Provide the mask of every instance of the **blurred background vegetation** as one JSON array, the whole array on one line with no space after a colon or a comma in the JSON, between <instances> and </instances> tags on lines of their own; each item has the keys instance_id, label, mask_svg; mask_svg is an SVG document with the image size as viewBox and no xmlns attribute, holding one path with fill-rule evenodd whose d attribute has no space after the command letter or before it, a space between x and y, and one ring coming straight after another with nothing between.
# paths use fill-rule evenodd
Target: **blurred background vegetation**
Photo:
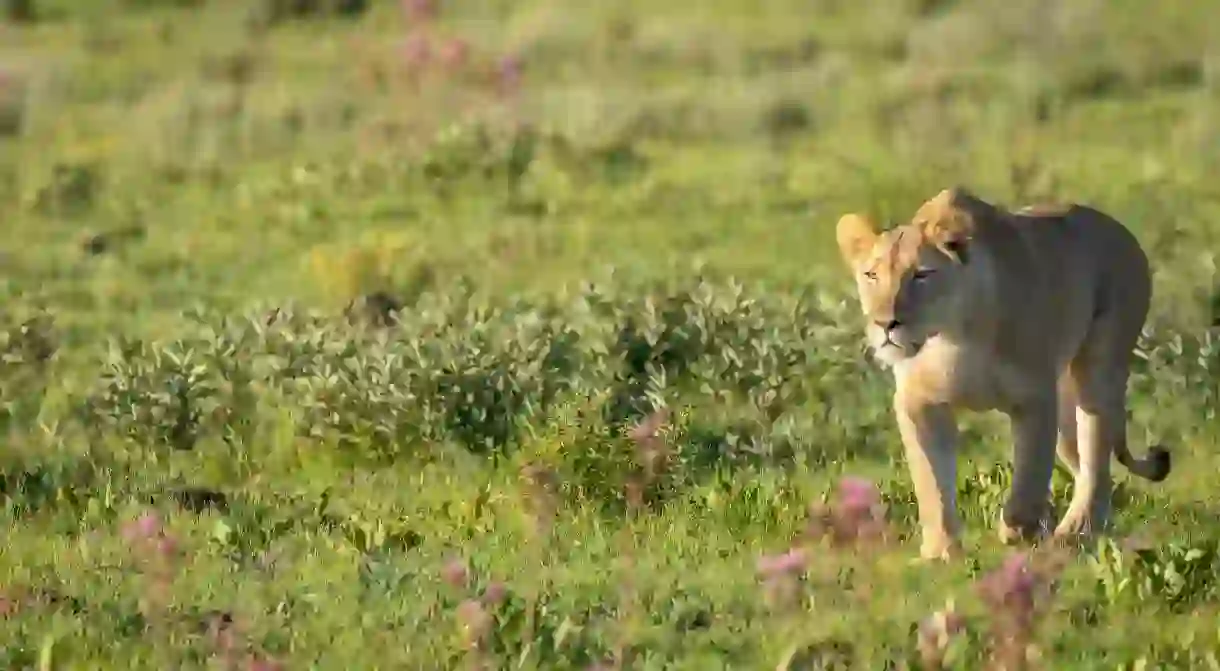
<instances>
[{"instance_id":1,"label":"blurred background vegetation","mask_svg":"<svg viewBox=\"0 0 1220 671\"><path fill-rule=\"evenodd\" d=\"M895 224L941 188L960 183L1003 205L1065 199L1101 207L1134 229L1153 257L1157 295L1132 390L1133 439L1167 437L1177 469L1163 487L1123 482L1119 535L1151 538L1159 551L1118 547L1073 564L1040 643L1047 668L1216 668L1217 531L1214 527L1220 306L1216 262L1220 228L1220 6L1211 0L674 0L463 0L0 0L0 431L0 491L8 550L0 561L0 659L10 668L150 667L447 668L466 658L496 668L586 668L601 661L627 668L898 668L915 654L910 627L995 561L993 524L1008 478L1006 429L985 416L968 422L962 498L978 558L954 568L909 568L912 499L888 409L888 380L867 362L831 230L840 213L862 210ZM849 471L877 479L901 543L891 554L826 554L800 583L795 611L769 607L751 570L757 554L787 549L835 478ZM665 472L651 473L652 441L629 430L667 408ZM959 644L954 668L981 668L990 646L982 633ZM461 611L459 589L510 589ZM466 557L472 581L441 579L450 556ZM139 537L161 539L153 552L119 532L135 518ZM496 626L470 625L483 612Z\"/></svg>"}]
</instances>

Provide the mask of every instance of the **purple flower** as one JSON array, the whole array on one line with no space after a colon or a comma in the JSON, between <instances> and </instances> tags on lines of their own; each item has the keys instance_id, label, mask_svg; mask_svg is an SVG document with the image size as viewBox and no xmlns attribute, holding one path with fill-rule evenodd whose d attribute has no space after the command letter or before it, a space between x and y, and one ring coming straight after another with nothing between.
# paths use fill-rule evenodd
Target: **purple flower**
<instances>
[{"instance_id":1,"label":"purple flower","mask_svg":"<svg viewBox=\"0 0 1220 671\"><path fill-rule=\"evenodd\" d=\"M409 21L419 23L427 23L436 17L437 11L437 4L435 0L400 0L400 8L403 15Z\"/></svg>"},{"instance_id":2,"label":"purple flower","mask_svg":"<svg viewBox=\"0 0 1220 671\"><path fill-rule=\"evenodd\" d=\"M497 605L505 600L507 593L507 586L501 582L492 582L486 587L481 601L486 605Z\"/></svg>"},{"instance_id":3,"label":"purple flower","mask_svg":"<svg viewBox=\"0 0 1220 671\"><path fill-rule=\"evenodd\" d=\"M471 599L466 599L457 608L457 614L460 620L466 623L473 622L482 616L484 612L483 606L478 601Z\"/></svg>"},{"instance_id":4,"label":"purple flower","mask_svg":"<svg viewBox=\"0 0 1220 671\"><path fill-rule=\"evenodd\" d=\"M130 542L152 538L161 534L163 528L162 521L157 513L149 511L143 514L138 518L124 526L122 533L125 538Z\"/></svg>"},{"instance_id":5,"label":"purple flower","mask_svg":"<svg viewBox=\"0 0 1220 671\"><path fill-rule=\"evenodd\" d=\"M446 68L453 69L459 69L466 65L469 59L470 49L469 44L464 40L460 38L455 38L445 42L441 49L439 57L441 62Z\"/></svg>"},{"instance_id":6,"label":"purple flower","mask_svg":"<svg viewBox=\"0 0 1220 671\"><path fill-rule=\"evenodd\" d=\"M1032 601L1037 579L1030 565L1029 556L1023 552L1012 555L996 570L982 577L977 585L984 597L991 601L999 603L1017 602L1027 604Z\"/></svg>"},{"instance_id":7,"label":"purple flower","mask_svg":"<svg viewBox=\"0 0 1220 671\"><path fill-rule=\"evenodd\" d=\"M406 37L400 48L400 56L404 65L412 69L423 69L430 63L432 56L431 43L427 35L420 33L412 33Z\"/></svg>"},{"instance_id":8,"label":"purple flower","mask_svg":"<svg viewBox=\"0 0 1220 671\"><path fill-rule=\"evenodd\" d=\"M882 504L880 492L874 483L862 478L849 476L842 479L839 484L839 499L841 504L846 512L859 514L866 512L870 513Z\"/></svg>"},{"instance_id":9,"label":"purple flower","mask_svg":"<svg viewBox=\"0 0 1220 671\"><path fill-rule=\"evenodd\" d=\"M165 535L161 535L155 539L154 549L157 555L168 558L176 555L178 549L177 542L171 537Z\"/></svg>"},{"instance_id":10,"label":"purple flower","mask_svg":"<svg viewBox=\"0 0 1220 671\"><path fill-rule=\"evenodd\" d=\"M442 568L441 573L442 580L447 584L453 587L461 587L466 584L468 577L468 570L464 562L460 559L455 558L446 562Z\"/></svg>"},{"instance_id":11,"label":"purple flower","mask_svg":"<svg viewBox=\"0 0 1220 671\"><path fill-rule=\"evenodd\" d=\"M509 55L502 58L497 67L498 83L502 92L507 93L514 93L519 87L521 82L523 71L523 63L520 57L513 55Z\"/></svg>"},{"instance_id":12,"label":"purple flower","mask_svg":"<svg viewBox=\"0 0 1220 671\"><path fill-rule=\"evenodd\" d=\"M1005 583L1016 589L1025 590L1032 588L1034 584L1034 577L1031 569L1029 555L1021 553L1010 556L1002 565L1001 570Z\"/></svg>"},{"instance_id":13,"label":"purple flower","mask_svg":"<svg viewBox=\"0 0 1220 671\"><path fill-rule=\"evenodd\" d=\"M777 555L765 555L759 558L757 564L757 569L759 573L768 578L783 575L793 574L803 570L809 560L808 551L802 548L795 548L785 553Z\"/></svg>"},{"instance_id":14,"label":"purple flower","mask_svg":"<svg viewBox=\"0 0 1220 671\"><path fill-rule=\"evenodd\" d=\"M470 644L476 645L487 633L491 627L492 617L478 600L468 599L460 604L457 609L457 616L464 629Z\"/></svg>"}]
</instances>

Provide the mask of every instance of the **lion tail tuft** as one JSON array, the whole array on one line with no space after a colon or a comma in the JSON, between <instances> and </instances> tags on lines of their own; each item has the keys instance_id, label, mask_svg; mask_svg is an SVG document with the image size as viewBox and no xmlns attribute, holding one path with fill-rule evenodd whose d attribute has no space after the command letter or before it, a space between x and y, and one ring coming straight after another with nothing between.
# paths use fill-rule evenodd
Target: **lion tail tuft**
<instances>
[{"instance_id":1,"label":"lion tail tuft","mask_svg":"<svg viewBox=\"0 0 1220 671\"><path fill-rule=\"evenodd\" d=\"M1120 437L1115 449L1117 460L1132 473L1152 482L1160 482L1166 479L1172 469L1171 453L1161 445L1150 446L1147 455L1141 459L1137 459L1131 454L1125 437Z\"/></svg>"}]
</instances>

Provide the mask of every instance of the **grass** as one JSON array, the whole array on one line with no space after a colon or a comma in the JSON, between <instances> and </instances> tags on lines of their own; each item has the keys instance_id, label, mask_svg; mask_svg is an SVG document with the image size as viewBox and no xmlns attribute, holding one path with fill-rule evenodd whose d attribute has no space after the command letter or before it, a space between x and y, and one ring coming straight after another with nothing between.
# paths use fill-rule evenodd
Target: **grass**
<instances>
[{"instance_id":1,"label":"grass","mask_svg":"<svg viewBox=\"0 0 1220 671\"><path fill-rule=\"evenodd\" d=\"M0 555L0 659L6 668L733 668L1011 668L1032 643L1044 668L1217 668L1220 534L1215 522L1220 359L1218 279L1220 134L1216 8L1206 0L1005 3L998 0L606 2L314 3L142 0L8 2L0 36L0 432L0 516L7 547ZM1009 476L1007 428L990 416L969 417L960 480L970 558L950 566L914 566L914 505L888 406L889 380L863 357L858 319L832 241L836 217L856 209L896 222L941 188L960 183L1008 205L1049 198L1089 202L1127 222L1153 256L1157 295L1130 394L1134 442L1165 441L1174 452L1175 473L1159 486L1119 475L1116 537L1090 556L1010 558L993 531ZM1062 508L1068 482L1057 474L1054 492Z\"/></svg>"}]
</instances>

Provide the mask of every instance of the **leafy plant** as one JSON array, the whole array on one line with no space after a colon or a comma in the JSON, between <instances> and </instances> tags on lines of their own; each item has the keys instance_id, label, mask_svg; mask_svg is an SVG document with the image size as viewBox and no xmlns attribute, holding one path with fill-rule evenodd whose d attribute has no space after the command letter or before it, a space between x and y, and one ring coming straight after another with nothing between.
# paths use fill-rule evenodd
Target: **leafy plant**
<instances>
[{"instance_id":1,"label":"leafy plant","mask_svg":"<svg viewBox=\"0 0 1220 671\"><path fill-rule=\"evenodd\" d=\"M1126 548L1113 541L1106 541L1090 564L1097 581L1097 597L1108 603L1119 603L1127 600L1164 602L1172 610L1189 609L1195 605L1215 599L1218 592L1217 571L1220 566L1220 557L1215 542L1189 543L1172 542L1152 548Z\"/></svg>"}]
</instances>

